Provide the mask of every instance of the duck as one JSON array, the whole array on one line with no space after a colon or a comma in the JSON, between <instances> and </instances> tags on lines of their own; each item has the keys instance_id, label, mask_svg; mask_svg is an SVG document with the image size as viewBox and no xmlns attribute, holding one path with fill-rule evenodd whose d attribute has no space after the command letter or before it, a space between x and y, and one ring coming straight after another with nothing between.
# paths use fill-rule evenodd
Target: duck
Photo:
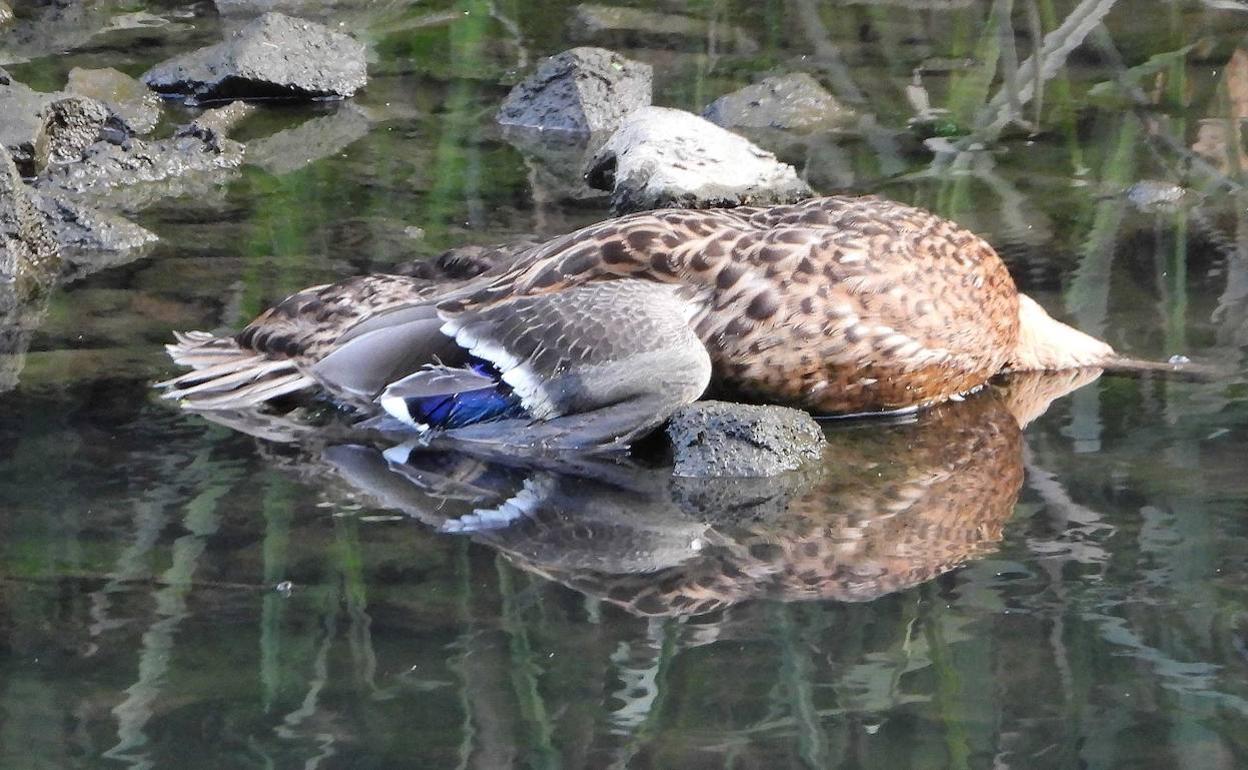
<instances>
[{"instance_id":1,"label":"duck","mask_svg":"<svg viewBox=\"0 0 1248 770\"><path fill-rule=\"evenodd\" d=\"M316 396L435 441L513 451L606 451L622 449L663 424L674 411L710 393L729 394L736 400L794 406L819 415L862 415L920 410L973 393L1001 373L1109 367L1126 361L1108 344L1060 322L1018 289L1004 262L986 240L956 223L920 208L873 196L829 196L779 206L656 210L608 219L449 277L373 273L306 289L285 298L235 334L177 333L167 349L174 362L190 370L158 384L166 398L203 413L263 408L294 397Z\"/></svg>"}]
</instances>

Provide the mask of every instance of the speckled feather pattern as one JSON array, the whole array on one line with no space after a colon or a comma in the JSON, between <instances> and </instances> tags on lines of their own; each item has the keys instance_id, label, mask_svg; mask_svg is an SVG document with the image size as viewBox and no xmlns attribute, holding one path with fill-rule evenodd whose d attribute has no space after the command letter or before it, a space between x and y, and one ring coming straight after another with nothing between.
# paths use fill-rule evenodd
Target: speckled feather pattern
<instances>
[{"instance_id":1,"label":"speckled feather pattern","mask_svg":"<svg viewBox=\"0 0 1248 770\"><path fill-rule=\"evenodd\" d=\"M464 325L480 314L498 315L532 297L567 292L583 285L626 278L671 285L688 308L689 323L711 356L714 390L749 400L791 404L822 413L857 413L928 405L977 388L1008 363L1019 340L1019 297L1003 262L983 239L951 222L923 210L874 197L826 197L786 206L721 210L662 210L612 219L515 253L484 275L448 282L396 275L371 275L301 291L264 313L234 338L242 354L288 361L302 372L339 346L342 335L361 322L373 323L394 311L433 304L451 328ZM564 338L559 354L574 357L592 341ZM638 333L646 333L646 306L631 308Z\"/></svg>"},{"instance_id":2,"label":"speckled feather pattern","mask_svg":"<svg viewBox=\"0 0 1248 770\"><path fill-rule=\"evenodd\" d=\"M718 388L754 400L794 404L818 412L838 413L886 410L933 403L980 386L1005 365L1018 337L1018 292L1002 261L983 239L949 221L922 210L874 197L829 197L789 206L701 211L671 210L632 215L595 225L532 250L502 275L444 299L438 307L452 317L536 293L557 291L585 282L629 276L690 287L699 299L692 323L710 353Z\"/></svg>"}]
</instances>

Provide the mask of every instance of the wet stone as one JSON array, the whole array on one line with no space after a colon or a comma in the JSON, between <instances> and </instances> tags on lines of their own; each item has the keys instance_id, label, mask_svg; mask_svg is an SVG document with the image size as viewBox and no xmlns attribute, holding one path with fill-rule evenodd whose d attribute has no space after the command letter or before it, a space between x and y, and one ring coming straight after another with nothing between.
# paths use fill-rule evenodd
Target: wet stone
<instances>
[{"instance_id":1,"label":"wet stone","mask_svg":"<svg viewBox=\"0 0 1248 770\"><path fill-rule=\"evenodd\" d=\"M32 202L28 188L22 180L8 152L0 147L0 314L8 314L28 297L52 285L60 268L60 254L53 234L42 216Z\"/></svg>"},{"instance_id":2,"label":"wet stone","mask_svg":"<svg viewBox=\"0 0 1248 770\"><path fill-rule=\"evenodd\" d=\"M12 9L7 2L0 0L0 27L6 26L14 20L14 14Z\"/></svg>"},{"instance_id":3,"label":"wet stone","mask_svg":"<svg viewBox=\"0 0 1248 770\"><path fill-rule=\"evenodd\" d=\"M226 137L225 133L248 113L247 105L238 103L206 112L195 121L180 128L171 138L149 142L134 137L121 142L98 141L86 149L80 162L51 166L35 183L42 191L107 196L114 207L126 209L141 208L158 199L198 193L202 188L217 186L224 180L224 173L241 165L244 151L241 144ZM139 188L140 193L114 196L112 192L122 188Z\"/></svg>"},{"instance_id":4,"label":"wet stone","mask_svg":"<svg viewBox=\"0 0 1248 770\"><path fill-rule=\"evenodd\" d=\"M153 233L117 215L96 209L62 195L51 193L40 194L36 193L32 202L44 216L58 244L67 251L65 260L76 263L84 252L130 252L155 242L158 238ZM92 263L100 261L97 257L93 256L85 260Z\"/></svg>"},{"instance_id":5,"label":"wet stone","mask_svg":"<svg viewBox=\"0 0 1248 770\"><path fill-rule=\"evenodd\" d=\"M107 131L112 130L117 138L123 138L126 134L124 128L113 116L110 110L101 102L83 96L71 96L53 101L46 110L43 126L36 144L36 155L54 164L78 161L88 147L105 136Z\"/></svg>"},{"instance_id":6,"label":"wet stone","mask_svg":"<svg viewBox=\"0 0 1248 770\"><path fill-rule=\"evenodd\" d=\"M1127 189L1126 194L1128 201L1138 209L1145 212L1166 212L1176 208L1187 199L1192 197L1184 187L1170 182L1155 180L1141 180L1132 185Z\"/></svg>"},{"instance_id":7,"label":"wet stone","mask_svg":"<svg viewBox=\"0 0 1248 770\"><path fill-rule=\"evenodd\" d=\"M66 89L68 93L91 98L102 102L120 119L131 134L140 135L147 134L155 128L161 116L160 97L141 82L113 68L92 69L74 68L69 74Z\"/></svg>"},{"instance_id":8,"label":"wet stone","mask_svg":"<svg viewBox=\"0 0 1248 770\"><path fill-rule=\"evenodd\" d=\"M329 114L314 117L294 127L248 142L245 159L247 164L259 167L277 176L293 172L315 161L338 153L367 134L372 122L364 109L352 103L343 103Z\"/></svg>"},{"instance_id":9,"label":"wet stone","mask_svg":"<svg viewBox=\"0 0 1248 770\"><path fill-rule=\"evenodd\" d=\"M593 187L611 191L613 210L618 213L668 207L701 208L744 205L764 205L794 202L813 195L808 185L797 176L795 169L743 138L690 113L668 108L648 107L633 112L591 160L586 177Z\"/></svg>"},{"instance_id":10,"label":"wet stone","mask_svg":"<svg viewBox=\"0 0 1248 770\"><path fill-rule=\"evenodd\" d=\"M578 202L605 198L604 192L590 187L586 182L584 172L597 149L601 147L610 136L609 132L578 134L508 126L502 133L503 138L520 152L531 170L530 183L535 202Z\"/></svg>"},{"instance_id":11,"label":"wet stone","mask_svg":"<svg viewBox=\"0 0 1248 770\"><path fill-rule=\"evenodd\" d=\"M0 143L4 146L22 176L34 176L46 162L46 155L40 157L37 146L44 127L44 117L49 106L62 95L38 92L13 79L6 71L0 68Z\"/></svg>"},{"instance_id":12,"label":"wet stone","mask_svg":"<svg viewBox=\"0 0 1248 770\"><path fill-rule=\"evenodd\" d=\"M853 118L853 113L841 105L817 80L807 73L793 73L769 78L720 97L708 106L702 114L706 119L724 128L771 129L799 132L810 132L844 125Z\"/></svg>"},{"instance_id":13,"label":"wet stone","mask_svg":"<svg viewBox=\"0 0 1248 770\"><path fill-rule=\"evenodd\" d=\"M502 125L586 134L614 129L629 112L650 104L652 97L652 69L649 65L633 61L609 50L591 47L578 47L543 60L534 74L512 89L498 113L497 120Z\"/></svg>"},{"instance_id":14,"label":"wet stone","mask_svg":"<svg viewBox=\"0 0 1248 770\"><path fill-rule=\"evenodd\" d=\"M349 36L332 31L323 25L273 12L264 14L232 34L227 40L169 60L154 67L143 75L143 81L158 92L171 95L185 95L197 101L235 98L306 98L351 96L365 85L367 78L364 46Z\"/></svg>"},{"instance_id":15,"label":"wet stone","mask_svg":"<svg viewBox=\"0 0 1248 770\"><path fill-rule=\"evenodd\" d=\"M747 405L715 401L701 401L678 410L668 422L667 433L673 447L674 475L682 477L768 477L794 470L821 455L825 437L818 424L807 412L785 407Z\"/></svg>"}]
</instances>

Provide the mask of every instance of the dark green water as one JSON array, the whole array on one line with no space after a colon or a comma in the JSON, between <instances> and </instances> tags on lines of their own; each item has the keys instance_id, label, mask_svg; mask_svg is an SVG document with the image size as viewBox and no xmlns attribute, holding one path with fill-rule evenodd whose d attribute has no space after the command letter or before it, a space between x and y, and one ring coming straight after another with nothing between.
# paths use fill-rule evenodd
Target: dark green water
<instances>
[{"instance_id":1,"label":"dark green water","mask_svg":"<svg viewBox=\"0 0 1248 770\"><path fill-rule=\"evenodd\" d=\"M811 71L861 116L849 132L768 141L821 191L875 192L930 208L977 230L998 246L1022 286L1054 312L1137 357L1187 356L1225 369L1215 382L1107 376L1056 402L1020 436L999 395L986 394L902 425L830 426L827 467L807 478L745 488L686 489L651 471L599 484L514 468L435 467L503 499L524 489L547 492L539 520L465 539L435 531L462 503L352 491L341 469L378 470L379 456L319 445L276 446L180 413L154 397L149 383L172 372L160 349L175 328L231 329L296 288L462 245L557 234L607 214L602 198L567 203L547 165L501 137L491 118L506 89L540 57L568 47L565 2L339 3L341 17L372 47L371 83L353 107L267 108L240 129L249 142L303 127L279 159L245 167L212 193L158 202L135 215L163 239L146 257L69 282L49 298L14 387L0 394L0 766L5 768L810 767L1242 767L1248 764L1248 184L1240 135L1248 105L1248 16L1231 2L1020 0L997 2L659 2L709 22L709 31L670 50L629 49L656 67L656 103L696 110L762 72ZM135 75L171 53L218 39L222 26L209 4L99 2L0 45L16 77L43 89L59 88L72 66L114 66ZM1189 191L1176 205L1137 205L1144 192L1177 183ZM913 126L912 84L940 111ZM1028 62L1044 34L1040 97Z\"/></svg>"}]
</instances>

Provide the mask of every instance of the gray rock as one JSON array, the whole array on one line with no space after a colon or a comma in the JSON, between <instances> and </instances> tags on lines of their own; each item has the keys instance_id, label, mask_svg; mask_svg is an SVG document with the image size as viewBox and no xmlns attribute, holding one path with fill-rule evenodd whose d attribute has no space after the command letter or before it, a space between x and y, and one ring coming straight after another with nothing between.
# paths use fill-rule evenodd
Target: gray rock
<instances>
[{"instance_id":1,"label":"gray rock","mask_svg":"<svg viewBox=\"0 0 1248 770\"><path fill-rule=\"evenodd\" d=\"M36 183L41 191L63 191L81 195L107 197L114 207L131 210L143 207L160 198L189 194L221 184L223 172L239 167L244 151L241 144L226 137L225 132L249 112L245 104L237 103L204 113L199 119L181 128L169 139L148 142L135 137L120 143L96 142L87 149L79 162L49 167ZM137 195L113 196L114 189L142 187Z\"/></svg>"},{"instance_id":2,"label":"gray rock","mask_svg":"<svg viewBox=\"0 0 1248 770\"><path fill-rule=\"evenodd\" d=\"M531 76L513 88L498 112L497 121L502 125L587 134L615 129L627 113L651 103L653 70L649 65L632 61L614 52L595 47L581 47L565 51L543 61Z\"/></svg>"},{"instance_id":3,"label":"gray rock","mask_svg":"<svg viewBox=\"0 0 1248 770\"><path fill-rule=\"evenodd\" d=\"M51 102L44 115L44 122L36 143L36 156L54 164L70 163L81 159L85 150L91 145L105 136L106 131L113 130L116 138L124 138L127 132L103 103L83 96L70 96Z\"/></svg>"},{"instance_id":4,"label":"gray rock","mask_svg":"<svg viewBox=\"0 0 1248 770\"><path fill-rule=\"evenodd\" d=\"M604 198L604 192L590 187L585 180L585 170L597 149L601 147L609 137L609 133L575 134L508 126L502 133L504 139L521 153L530 169L529 185L535 204L559 203L572 201L579 202Z\"/></svg>"},{"instance_id":5,"label":"gray rock","mask_svg":"<svg viewBox=\"0 0 1248 770\"><path fill-rule=\"evenodd\" d=\"M103 252L112 253L131 252L155 242L158 238L153 233L117 215L98 210L57 193L35 193L33 203L44 216L57 242L66 252L65 261L76 263L84 259L93 265L101 259L94 254L83 258L86 252ZM127 261L135 257L128 254Z\"/></svg>"},{"instance_id":6,"label":"gray rock","mask_svg":"<svg viewBox=\"0 0 1248 770\"><path fill-rule=\"evenodd\" d=\"M705 109L702 116L716 124L726 128L765 129L779 129L787 131L810 132L844 125L855 117L853 112L845 108L813 77L805 73L795 73L769 78L720 97Z\"/></svg>"},{"instance_id":7,"label":"gray rock","mask_svg":"<svg viewBox=\"0 0 1248 770\"><path fill-rule=\"evenodd\" d=\"M0 0L0 27L8 26L7 25L14 20L14 13L8 3Z\"/></svg>"},{"instance_id":8,"label":"gray rock","mask_svg":"<svg viewBox=\"0 0 1248 770\"><path fill-rule=\"evenodd\" d=\"M1191 195L1188 190L1183 187L1170 182L1154 180L1141 180L1132 185L1127 189L1126 194L1128 201L1141 211L1148 213L1164 212L1177 210L1185 199L1190 202L1195 196Z\"/></svg>"},{"instance_id":9,"label":"gray rock","mask_svg":"<svg viewBox=\"0 0 1248 770\"><path fill-rule=\"evenodd\" d=\"M0 69L0 142L5 148L22 176L34 176L46 164L46 155L39 157L38 146L44 127L44 119L49 106L62 95L38 92L13 79L6 71Z\"/></svg>"},{"instance_id":10,"label":"gray rock","mask_svg":"<svg viewBox=\"0 0 1248 770\"><path fill-rule=\"evenodd\" d=\"M9 153L0 147L0 314L10 314L20 303L51 286L61 266L61 258L53 233L31 200L28 187L24 184Z\"/></svg>"},{"instance_id":11,"label":"gray rock","mask_svg":"<svg viewBox=\"0 0 1248 770\"><path fill-rule=\"evenodd\" d=\"M160 97L141 82L113 68L93 69L75 68L69 72L66 92L91 98L102 102L120 119L131 134L138 135L147 134L155 128L161 116Z\"/></svg>"},{"instance_id":12,"label":"gray rock","mask_svg":"<svg viewBox=\"0 0 1248 770\"><path fill-rule=\"evenodd\" d=\"M713 474L701 477L673 475L669 481L672 500L685 512L698 520L718 526L730 526L782 517L812 486L812 477L817 476L815 463L808 463L798 470L782 471L770 476L738 477Z\"/></svg>"},{"instance_id":13,"label":"gray rock","mask_svg":"<svg viewBox=\"0 0 1248 770\"><path fill-rule=\"evenodd\" d=\"M823 431L807 412L780 406L756 406L714 401L696 402L680 410L669 421L667 433L673 447L676 477L768 477L794 470L820 456L824 443Z\"/></svg>"},{"instance_id":14,"label":"gray rock","mask_svg":"<svg viewBox=\"0 0 1248 770\"><path fill-rule=\"evenodd\" d=\"M294 127L248 142L245 159L247 164L257 166L277 176L293 172L317 160L336 154L367 134L372 122L364 109L352 103L342 103L330 114L312 118Z\"/></svg>"},{"instance_id":15,"label":"gray rock","mask_svg":"<svg viewBox=\"0 0 1248 770\"><path fill-rule=\"evenodd\" d=\"M580 42L590 42L615 48L657 48L667 50L690 50L701 51L711 47L742 54L752 54L758 51L758 44L741 28L728 25L718 25L695 17L632 8L583 3L575 8L568 24L570 39Z\"/></svg>"},{"instance_id":16,"label":"gray rock","mask_svg":"<svg viewBox=\"0 0 1248 770\"><path fill-rule=\"evenodd\" d=\"M240 29L223 42L171 59L154 67L144 74L143 81L160 93L186 95L194 100L267 97L308 98L331 96L350 96L365 85L367 78L364 46L346 35L331 31L323 25L275 13L266 13Z\"/></svg>"},{"instance_id":17,"label":"gray rock","mask_svg":"<svg viewBox=\"0 0 1248 770\"><path fill-rule=\"evenodd\" d=\"M617 213L667 207L700 208L743 205L762 205L793 202L813 195L808 185L799 178L794 169L741 137L690 113L668 108L648 107L632 112L592 159L586 176L592 186L612 192L612 208Z\"/></svg>"},{"instance_id":18,"label":"gray rock","mask_svg":"<svg viewBox=\"0 0 1248 770\"><path fill-rule=\"evenodd\" d=\"M0 38L0 64L10 64L85 51L91 57L124 53L126 43L147 52L164 45L178 46L181 38L192 26L184 22L190 3L136 3L131 0L23 0L16 4L22 11Z\"/></svg>"}]
</instances>

